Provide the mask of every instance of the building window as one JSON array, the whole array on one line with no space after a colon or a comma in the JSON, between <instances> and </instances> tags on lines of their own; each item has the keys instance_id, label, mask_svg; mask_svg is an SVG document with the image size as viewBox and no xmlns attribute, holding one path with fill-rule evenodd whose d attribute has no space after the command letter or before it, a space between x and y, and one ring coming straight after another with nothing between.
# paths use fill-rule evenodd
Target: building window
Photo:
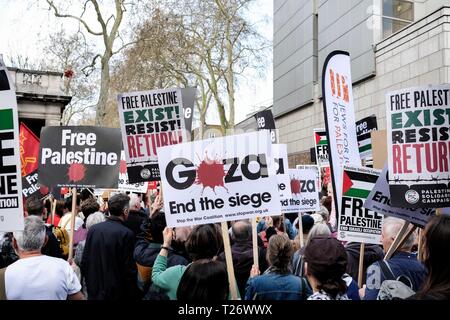
<instances>
[{"instance_id":1,"label":"building window","mask_svg":"<svg viewBox=\"0 0 450 320\"><path fill-rule=\"evenodd\" d=\"M382 21L383 39L402 29L414 21L414 4L412 1L400 0L383 0Z\"/></svg>"}]
</instances>

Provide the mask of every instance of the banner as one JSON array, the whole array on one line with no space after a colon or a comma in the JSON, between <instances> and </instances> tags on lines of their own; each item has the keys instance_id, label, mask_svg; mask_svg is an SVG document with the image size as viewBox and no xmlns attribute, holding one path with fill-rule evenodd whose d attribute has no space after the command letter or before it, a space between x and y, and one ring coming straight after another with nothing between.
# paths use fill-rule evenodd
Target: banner
<instances>
[{"instance_id":1,"label":"banner","mask_svg":"<svg viewBox=\"0 0 450 320\"><path fill-rule=\"evenodd\" d=\"M359 152L361 159L365 159L372 156L372 148L371 131L378 130L377 121L375 114L370 116L362 119L356 122L356 131L358 144L359 148Z\"/></svg>"},{"instance_id":2,"label":"banner","mask_svg":"<svg viewBox=\"0 0 450 320\"><path fill-rule=\"evenodd\" d=\"M343 165L348 164L361 165L356 134L351 72L350 63L350 57L348 52L338 51L333 51L327 57L324 64L322 76L322 90L325 122L327 137L329 145L329 155L333 187L337 216L339 216L341 209L341 202L337 200L342 199L342 171Z\"/></svg>"},{"instance_id":3,"label":"banner","mask_svg":"<svg viewBox=\"0 0 450 320\"><path fill-rule=\"evenodd\" d=\"M118 106L123 142L127 163L127 170L130 183L160 180L160 175L158 164L157 148L164 146L176 145L187 141L183 111L183 102L181 90L178 88L164 89L147 91L124 93L118 95Z\"/></svg>"},{"instance_id":4,"label":"banner","mask_svg":"<svg viewBox=\"0 0 450 320\"><path fill-rule=\"evenodd\" d=\"M27 175L38 169L39 144L39 140L36 136L25 124L21 123L19 132L20 138L20 149L21 167L22 177Z\"/></svg>"},{"instance_id":5,"label":"banner","mask_svg":"<svg viewBox=\"0 0 450 320\"><path fill-rule=\"evenodd\" d=\"M121 137L119 129L111 128L105 128L86 126L42 127L41 136L39 166L39 183L48 186L62 186L86 188L88 187L99 188L117 188L119 176L119 167L121 147Z\"/></svg>"},{"instance_id":6,"label":"banner","mask_svg":"<svg viewBox=\"0 0 450 320\"><path fill-rule=\"evenodd\" d=\"M271 142L275 144L278 140L277 135L275 121L271 110L262 110L264 111L256 112L255 116L257 123L258 130L270 130Z\"/></svg>"},{"instance_id":7,"label":"banner","mask_svg":"<svg viewBox=\"0 0 450 320\"><path fill-rule=\"evenodd\" d=\"M450 172L449 168L450 150L450 84L439 86L431 86L410 88L388 93L386 97L387 131L389 175L389 181L392 206L397 207L420 208L418 207L437 208L450 206Z\"/></svg>"},{"instance_id":8,"label":"banner","mask_svg":"<svg viewBox=\"0 0 450 320\"><path fill-rule=\"evenodd\" d=\"M364 204L364 207L370 210L375 211L386 216L391 216L405 220L417 225L424 227L430 218L435 215L435 209L429 208L420 208L416 209L392 207L388 181L388 168L386 163L375 185Z\"/></svg>"},{"instance_id":9,"label":"banner","mask_svg":"<svg viewBox=\"0 0 450 320\"><path fill-rule=\"evenodd\" d=\"M36 170L23 177L22 178L22 193L24 198L26 199L32 196L35 196L39 198L42 198L47 195L50 191L48 187L43 185L40 185L38 181L38 170Z\"/></svg>"},{"instance_id":10,"label":"banner","mask_svg":"<svg viewBox=\"0 0 450 320\"><path fill-rule=\"evenodd\" d=\"M276 174L278 182L278 188L280 197L281 213L290 212L285 210L289 207L289 201L291 198L291 194L290 179L288 169L287 144L272 144L272 154L275 161L276 170Z\"/></svg>"},{"instance_id":11,"label":"banner","mask_svg":"<svg viewBox=\"0 0 450 320\"><path fill-rule=\"evenodd\" d=\"M164 205L167 224L170 227L186 226L246 219L258 216L280 215L281 210L277 179L273 162L269 161L272 156L270 138L268 131L261 131L244 134L197 141L158 149L158 161L161 172L161 179L164 198Z\"/></svg>"},{"instance_id":12,"label":"banner","mask_svg":"<svg viewBox=\"0 0 450 320\"><path fill-rule=\"evenodd\" d=\"M19 133L18 114L15 90L13 84L10 80L6 66L5 67L1 54L0 56L0 231L12 231L23 230L23 206L21 194L22 188L20 160Z\"/></svg>"},{"instance_id":13,"label":"banner","mask_svg":"<svg viewBox=\"0 0 450 320\"><path fill-rule=\"evenodd\" d=\"M125 153L122 149L121 154L121 158L120 162L119 173L118 190L122 192L146 193L148 189L148 182L140 182L132 184L129 183L127 168L125 157Z\"/></svg>"},{"instance_id":14,"label":"banner","mask_svg":"<svg viewBox=\"0 0 450 320\"><path fill-rule=\"evenodd\" d=\"M291 192L291 197L289 200L288 205L285 209L285 212L292 213L318 211L320 208L319 195L320 189L319 174L319 170L317 166L305 165L297 165L296 169L289 169L289 173Z\"/></svg>"},{"instance_id":15,"label":"banner","mask_svg":"<svg viewBox=\"0 0 450 320\"><path fill-rule=\"evenodd\" d=\"M313 129L314 133L315 152L316 156L316 164L320 167L328 167L329 165L329 154L328 156L329 149L327 137L326 132L324 129Z\"/></svg>"},{"instance_id":16,"label":"banner","mask_svg":"<svg viewBox=\"0 0 450 320\"><path fill-rule=\"evenodd\" d=\"M341 201L342 210L338 220L338 239L342 241L356 242L376 244L380 243L383 219L383 215L379 213L369 210L363 206L365 201L373 188L381 172L380 170L365 167L345 165L343 173L342 197Z\"/></svg>"}]
</instances>

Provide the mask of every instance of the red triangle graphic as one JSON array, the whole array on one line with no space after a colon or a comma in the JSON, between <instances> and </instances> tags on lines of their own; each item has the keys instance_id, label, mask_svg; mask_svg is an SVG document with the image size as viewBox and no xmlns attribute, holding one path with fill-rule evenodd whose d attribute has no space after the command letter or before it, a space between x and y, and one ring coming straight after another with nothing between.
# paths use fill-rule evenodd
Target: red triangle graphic
<instances>
[{"instance_id":1,"label":"red triangle graphic","mask_svg":"<svg viewBox=\"0 0 450 320\"><path fill-rule=\"evenodd\" d=\"M351 179L349 177L345 171L344 170L343 177L343 194L344 194L352 187L353 183Z\"/></svg>"},{"instance_id":2,"label":"red triangle graphic","mask_svg":"<svg viewBox=\"0 0 450 320\"><path fill-rule=\"evenodd\" d=\"M316 145L318 145L321 139L321 136L317 133L315 133L315 137Z\"/></svg>"}]
</instances>

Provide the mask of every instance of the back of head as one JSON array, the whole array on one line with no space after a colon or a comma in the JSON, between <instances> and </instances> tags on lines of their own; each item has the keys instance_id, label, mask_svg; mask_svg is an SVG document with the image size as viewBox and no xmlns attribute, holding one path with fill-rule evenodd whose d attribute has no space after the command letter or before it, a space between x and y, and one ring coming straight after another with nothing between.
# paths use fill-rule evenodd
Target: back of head
<instances>
[{"instance_id":1,"label":"back of head","mask_svg":"<svg viewBox=\"0 0 450 320\"><path fill-rule=\"evenodd\" d=\"M56 203L55 214L59 216L60 217L62 217L64 213L64 210L65 202L61 200L58 200Z\"/></svg>"},{"instance_id":2,"label":"back of head","mask_svg":"<svg viewBox=\"0 0 450 320\"><path fill-rule=\"evenodd\" d=\"M44 208L44 204L36 197L29 197L26 201L26 208L29 216L42 216L43 214Z\"/></svg>"},{"instance_id":3,"label":"back of head","mask_svg":"<svg viewBox=\"0 0 450 320\"><path fill-rule=\"evenodd\" d=\"M205 259L211 259L218 254L223 245L223 241L221 233L218 228L215 224L208 224L204 225L199 225L195 227L189 235L185 245L186 246L186 250L192 260Z\"/></svg>"},{"instance_id":4,"label":"back of head","mask_svg":"<svg viewBox=\"0 0 450 320\"><path fill-rule=\"evenodd\" d=\"M91 197L89 197L81 203L81 210L83 214L85 217L86 218L93 213L97 212L99 210L100 206L97 202L95 198Z\"/></svg>"},{"instance_id":5,"label":"back of head","mask_svg":"<svg viewBox=\"0 0 450 320\"><path fill-rule=\"evenodd\" d=\"M226 268L223 262L207 259L200 259L189 265L183 274L177 290L177 299L182 301L203 302L213 301L214 302L226 300L229 292L229 285Z\"/></svg>"},{"instance_id":6,"label":"back of head","mask_svg":"<svg viewBox=\"0 0 450 320\"><path fill-rule=\"evenodd\" d=\"M289 264L293 254L294 250L293 246L289 238L284 234L278 234L271 236L269 242L267 252L267 259L271 266L274 271L281 274L285 274L289 273Z\"/></svg>"},{"instance_id":7,"label":"back of head","mask_svg":"<svg viewBox=\"0 0 450 320\"><path fill-rule=\"evenodd\" d=\"M317 223L319 224L314 225L310 231L308 235L307 242L306 240L305 246L307 246L312 238L320 236L325 236L327 237L331 235L331 232L329 228L326 224L322 223Z\"/></svg>"},{"instance_id":8,"label":"back of head","mask_svg":"<svg viewBox=\"0 0 450 320\"><path fill-rule=\"evenodd\" d=\"M151 237L153 242L162 244L164 239L163 238L163 231L167 225L165 217L165 213L161 211L159 211L152 215L152 216L150 220L150 231Z\"/></svg>"},{"instance_id":9,"label":"back of head","mask_svg":"<svg viewBox=\"0 0 450 320\"><path fill-rule=\"evenodd\" d=\"M328 222L329 220L329 212L327 208L323 206L321 206L319 211L316 212L316 214L320 214L322 216L323 222Z\"/></svg>"},{"instance_id":10,"label":"back of head","mask_svg":"<svg viewBox=\"0 0 450 320\"><path fill-rule=\"evenodd\" d=\"M450 299L450 269L449 265L450 259L450 216L443 214L438 216L434 216L428 223L422 236L422 250L423 254L421 258L428 271L428 276L420 293L423 295L426 294L431 294L437 299Z\"/></svg>"},{"instance_id":11,"label":"back of head","mask_svg":"<svg viewBox=\"0 0 450 320\"><path fill-rule=\"evenodd\" d=\"M86 220L86 228L89 229L94 225L102 222L106 220L106 219L103 213L99 212L95 212L95 213L90 214Z\"/></svg>"},{"instance_id":12,"label":"back of head","mask_svg":"<svg viewBox=\"0 0 450 320\"><path fill-rule=\"evenodd\" d=\"M232 237L234 241L238 243L241 242L246 242L252 239L252 227L250 223L248 221L242 220L243 221L238 221L233 224L232 229Z\"/></svg>"},{"instance_id":13,"label":"back of head","mask_svg":"<svg viewBox=\"0 0 450 320\"><path fill-rule=\"evenodd\" d=\"M44 244L45 240L46 232L45 225L43 221L40 217L36 216L29 216L24 219L24 231L15 231L13 234L17 244L19 248L19 250L27 252L30 251L37 251L41 249Z\"/></svg>"},{"instance_id":14,"label":"back of head","mask_svg":"<svg viewBox=\"0 0 450 320\"><path fill-rule=\"evenodd\" d=\"M329 236L322 236L311 238L309 243L305 248L304 257L307 264L307 275L313 276L317 281L317 288L324 291L335 298L339 294L343 294L347 292L347 287L342 277L346 270L347 264L347 255L344 246L336 239Z\"/></svg>"},{"instance_id":15,"label":"back of head","mask_svg":"<svg viewBox=\"0 0 450 320\"><path fill-rule=\"evenodd\" d=\"M388 217L383 220L383 235L387 237L392 241L394 240L398 233L401 229L405 222L404 220L398 218L392 217ZM411 233L411 234L404 243L402 247L399 249L406 251L411 251L411 249L414 243L414 237L415 237L414 233Z\"/></svg>"},{"instance_id":16,"label":"back of head","mask_svg":"<svg viewBox=\"0 0 450 320\"><path fill-rule=\"evenodd\" d=\"M129 197L130 197L129 206L130 210L139 211L141 208L141 200L139 196L135 194L130 194Z\"/></svg>"},{"instance_id":17,"label":"back of head","mask_svg":"<svg viewBox=\"0 0 450 320\"><path fill-rule=\"evenodd\" d=\"M108 204L109 211L111 215L116 216L120 216L125 213L124 212L125 210L129 208L129 201L130 199L128 195L121 193L113 196L109 199Z\"/></svg>"},{"instance_id":18,"label":"back of head","mask_svg":"<svg viewBox=\"0 0 450 320\"><path fill-rule=\"evenodd\" d=\"M65 201L64 205L64 209L68 210L70 213L72 210L72 196L68 196L64 201ZM76 206L79 206L81 201L80 197L77 197L76 200Z\"/></svg>"},{"instance_id":19,"label":"back of head","mask_svg":"<svg viewBox=\"0 0 450 320\"><path fill-rule=\"evenodd\" d=\"M322 206L324 206L328 211L330 213L332 209L332 197L330 196L324 196L321 200L320 202Z\"/></svg>"},{"instance_id":20,"label":"back of head","mask_svg":"<svg viewBox=\"0 0 450 320\"><path fill-rule=\"evenodd\" d=\"M93 197L93 191L95 191L91 188L84 188L86 189L82 189L79 196L81 201L85 201L85 200Z\"/></svg>"}]
</instances>

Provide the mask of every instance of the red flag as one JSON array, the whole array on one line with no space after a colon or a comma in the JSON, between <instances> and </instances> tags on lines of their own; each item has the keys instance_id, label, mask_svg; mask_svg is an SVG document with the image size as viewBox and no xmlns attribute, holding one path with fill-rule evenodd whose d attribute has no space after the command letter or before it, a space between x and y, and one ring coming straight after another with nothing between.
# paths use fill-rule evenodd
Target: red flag
<instances>
[{"instance_id":1,"label":"red flag","mask_svg":"<svg viewBox=\"0 0 450 320\"><path fill-rule=\"evenodd\" d=\"M39 145L40 141L36 136L25 124L21 123L20 126L20 148L21 168L22 168L21 172L23 177L38 169Z\"/></svg>"}]
</instances>

